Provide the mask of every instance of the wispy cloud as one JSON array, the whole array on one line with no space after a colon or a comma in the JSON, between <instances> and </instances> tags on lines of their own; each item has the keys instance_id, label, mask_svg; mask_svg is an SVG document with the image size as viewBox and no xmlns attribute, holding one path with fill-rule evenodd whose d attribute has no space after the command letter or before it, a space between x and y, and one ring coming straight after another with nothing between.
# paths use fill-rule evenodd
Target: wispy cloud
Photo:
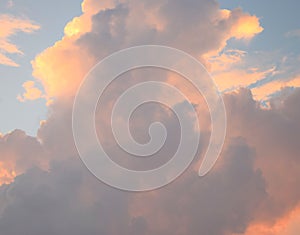
<instances>
[{"instance_id":1,"label":"wispy cloud","mask_svg":"<svg viewBox=\"0 0 300 235\"><path fill-rule=\"evenodd\" d=\"M300 37L300 29L297 29L290 31L285 34L286 37Z\"/></svg>"},{"instance_id":2,"label":"wispy cloud","mask_svg":"<svg viewBox=\"0 0 300 235\"><path fill-rule=\"evenodd\" d=\"M14 7L14 1L12 0L8 0L7 4L7 8L11 8Z\"/></svg>"},{"instance_id":3,"label":"wispy cloud","mask_svg":"<svg viewBox=\"0 0 300 235\"><path fill-rule=\"evenodd\" d=\"M19 18L11 15L3 14L5 15L0 15L0 26L1 24L0 33L0 64L17 67L18 65L15 61L8 57L8 55L13 54L23 55L23 52L18 48L20 47L11 41L11 37L21 32L26 33L31 33L39 29L40 27L39 25L26 18Z\"/></svg>"}]
</instances>

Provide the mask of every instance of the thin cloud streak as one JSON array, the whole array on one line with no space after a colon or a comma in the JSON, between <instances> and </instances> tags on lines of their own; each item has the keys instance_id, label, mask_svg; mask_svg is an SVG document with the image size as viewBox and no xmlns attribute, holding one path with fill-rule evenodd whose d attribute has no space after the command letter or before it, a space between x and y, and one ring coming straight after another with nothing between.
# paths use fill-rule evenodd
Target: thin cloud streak
<instances>
[{"instance_id":1,"label":"thin cloud streak","mask_svg":"<svg viewBox=\"0 0 300 235\"><path fill-rule=\"evenodd\" d=\"M19 66L15 61L8 57L8 56L12 54L23 55L23 53L17 45L12 42L11 41L11 37L20 33L32 33L40 29L39 25L26 18L22 18L10 15L9 15L4 14L0 15L0 26L1 24L0 33L0 64L8 66L18 67Z\"/></svg>"}]
</instances>

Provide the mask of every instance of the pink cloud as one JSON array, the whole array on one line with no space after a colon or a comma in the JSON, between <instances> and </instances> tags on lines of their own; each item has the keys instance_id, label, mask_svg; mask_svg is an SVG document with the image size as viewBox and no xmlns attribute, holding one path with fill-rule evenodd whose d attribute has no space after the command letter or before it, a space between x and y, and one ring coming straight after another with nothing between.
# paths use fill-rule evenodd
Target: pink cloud
<instances>
[{"instance_id":1,"label":"pink cloud","mask_svg":"<svg viewBox=\"0 0 300 235\"><path fill-rule=\"evenodd\" d=\"M10 37L16 34L21 32L26 33L31 33L39 29L41 27L40 26L33 22L25 18L18 18L14 16L10 15L0 15L0 22L1 26L0 33L0 63L5 65L17 67L19 65L18 64L8 57L7 54L17 54L21 55L24 53L18 48L19 47L10 41Z\"/></svg>"},{"instance_id":2,"label":"pink cloud","mask_svg":"<svg viewBox=\"0 0 300 235\"><path fill-rule=\"evenodd\" d=\"M122 1L121 5L114 1L85 1L82 6L84 13L70 22L65 29L65 36L59 41L36 57L33 63L33 74L43 86L47 96L55 98L49 109L49 116L41 125L37 137L30 137L21 131L16 131L0 137L0 151L3 182L13 182L0 188L0 228L6 235L25 234L63 234L67 235L96 234L147 234L179 235L186 234L245 234L258 224L271 227L297 209L300 202L299 179L299 151L300 115L299 111L300 93L298 89L287 97L280 97L280 102L263 109L249 90L243 89L224 95L228 116L228 134L224 149L216 166L210 174L203 178L198 177L196 170L207 145L210 134L210 117L204 103L189 86L183 86L178 76L150 71L127 73L120 84L113 84L105 96L107 103L95 113L99 140L103 139L107 150L114 154L115 160L133 167L140 167L141 163L127 160L127 156L114 144L109 124L111 120L107 117L117 96L129 86L138 82L141 76L144 80L160 77L187 93L201 116L201 141L196 162L175 182L157 191L136 194L115 190L96 180L83 165L78 156L72 133L72 110L74 98L79 85L90 68L100 59L119 49L139 44L154 43L173 46L186 51L203 60L207 59L206 55L219 55L210 61L213 71L230 70L232 64L240 64L245 53L241 51L234 51L233 55L220 53L230 38L249 40L263 30L257 17L245 13L240 9L229 11L219 9L219 4L209 0L174 1ZM176 120L168 110L151 106L136 114L133 130L137 137L147 141L149 124L156 120L164 122L171 131L168 146L158 154L159 161L167 160L177 143ZM224 88L236 86L246 86L264 77L273 70L261 71L253 69L248 73L235 69L218 80ZM23 98L34 99L41 96L30 81L24 85L28 89ZM146 167L156 166L150 159ZM174 105L180 106L182 101L174 100ZM154 95L162 95L156 90ZM193 121L187 113L187 119Z\"/></svg>"}]
</instances>

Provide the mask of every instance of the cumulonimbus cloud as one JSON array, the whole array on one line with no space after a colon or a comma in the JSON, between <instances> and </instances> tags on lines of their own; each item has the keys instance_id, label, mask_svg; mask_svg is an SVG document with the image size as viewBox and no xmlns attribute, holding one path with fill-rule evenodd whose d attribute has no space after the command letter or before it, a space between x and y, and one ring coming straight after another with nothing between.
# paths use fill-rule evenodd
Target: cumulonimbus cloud
<instances>
[{"instance_id":1,"label":"cumulonimbus cloud","mask_svg":"<svg viewBox=\"0 0 300 235\"><path fill-rule=\"evenodd\" d=\"M194 0L184 1L104 1L83 1L83 15L72 20L65 29L66 35L52 47L48 48L33 61L34 75L44 86L47 97L55 97L54 103L49 106L49 118L41 124L37 137L30 137L19 130L0 137L1 168L4 176L0 192L0 230L6 235L33 234L62 234L66 235L95 234L162 234L166 235L171 234L251 234L251 228L258 226L271 230L274 224L287 216L299 206L300 201L298 185L299 173L299 151L300 115L298 107L300 100L300 93L298 89L288 96L272 100L269 109L263 108L254 98L249 90L243 89L224 95L228 116L228 137L219 161L211 173L201 180L196 171L209 139L210 131L208 110L203 108L204 102L192 94L191 98L202 118L201 123L207 125L200 129L202 138L197 158L188 171L175 182L162 189L146 193L135 194L112 189L96 180L81 163L73 140L71 123L73 99L79 85L87 71L100 59L119 49L142 44L162 44L176 47L186 51L201 60L205 60L205 54L219 52L224 48L228 39L232 38L248 40L263 30L256 16L251 16L240 9L229 11L220 9L216 1L204 0ZM178 141L174 129L176 120L163 108L164 117L160 112L161 108L150 108L136 115L136 125L132 128L140 139L147 139L147 132L143 132L154 119L169 124L169 129L173 130L169 144L161 156L163 161L165 156L174 151L171 147ZM134 72L123 76L123 82L113 85L104 97L108 100L115 99L118 93L135 83L140 76L146 79L162 76L164 80L180 88L180 79L163 72L144 71L144 73ZM131 165L111 141L111 133L107 130L110 120L97 111L96 116L96 125L99 129L99 138L105 142L108 150L116 156L114 160ZM112 105L107 101L107 109ZM138 162L134 167L141 167ZM190 89L182 88L191 93ZM148 167L153 164L150 160ZM7 170L11 173L8 177Z\"/></svg>"}]
</instances>

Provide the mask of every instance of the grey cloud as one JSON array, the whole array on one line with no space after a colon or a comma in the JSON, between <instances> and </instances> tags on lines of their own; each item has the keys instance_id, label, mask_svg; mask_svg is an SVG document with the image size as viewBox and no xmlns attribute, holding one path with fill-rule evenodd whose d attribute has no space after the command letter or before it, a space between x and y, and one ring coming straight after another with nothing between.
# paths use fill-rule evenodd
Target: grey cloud
<instances>
[{"instance_id":1,"label":"grey cloud","mask_svg":"<svg viewBox=\"0 0 300 235\"><path fill-rule=\"evenodd\" d=\"M0 162L3 168L7 169L9 171L15 171L17 175L25 172L25 171L34 166L42 167L46 167L47 163L45 160L45 151L39 141L34 137L27 136L25 132L20 130L16 130L12 132L0 137Z\"/></svg>"},{"instance_id":2,"label":"grey cloud","mask_svg":"<svg viewBox=\"0 0 300 235\"><path fill-rule=\"evenodd\" d=\"M261 201L266 195L264 188L264 182L259 171L253 169L253 152L241 140L235 140L223 155L223 165L204 179L199 179L196 174L185 174L178 182L152 193L144 193L138 194L128 193L113 189L99 182L84 168L80 162L75 160L61 161L54 164L49 172L33 169L16 178L15 182L0 189L0 199L9 198L0 220L0 231L7 235L28 234L76 234L130 234L134 233L147 234L181 234L185 231L190 234L226 234L226 231L243 231L255 211L255 205ZM144 207L140 210L139 205Z\"/></svg>"},{"instance_id":3,"label":"grey cloud","mask_svg":"<svg viewBox=\"0 0 300 235\"><path fill-rule=\"evenodd\" d=\"M24 173L16 178L14 183L0 187L0 232L6 235L16 235L23 234L38 235L117 234L171 234L201 234L205 235L241 233L253 222L260 220L269 222L277 219L299 203L299 143L299 113L300 92L295 92L268 110L261 108L247 89L225 96L228 115L228 138L220 160L211 173L202 179L192 170L199 163L195 161L188 171L173 183L162 189L153 192L136 194L119 191L105 185L94 178L79 160L73 140L71 125L71 118L73 98L58 98L50 108L49 118L40 128L37 139L29 137L19 130L0 139L0 155L2 160L9 161L6 151L15 152L17 165ZM176 1L133 1L100 12L93 17L93 30L79 39L76 43L86 49L96 58L102 58L112 52L125 47L148 43L157 43L176 47L197 56L220 47L227 37L231 24L244 13L240 10L234 10L228 21L218 17L219 5L214 1ZM166 30L161 31L142 18L146 8L164 23ZM151 108L138 119L146 118L140 124L138 131L144 131L153 117L149 111L159 112L159 109ZM35 168L31 169L41 158L50 164L49 170ZM209 133L204 132L199 155L204 152ZM172 118L162 118L172 128L175 122ZM99 121L105 123L105 119L99 114ZM124 82L115 90L122 91ZM132 22L140 20L137 28ZM132 80L126 85L134 83L134 76L130 76ZM151 79L151 72L143 78ZM104 133L103 139L111 138ZM177 142L174 136L170 143ZM144 132L137 136L144 138ZM108 98L115 97L113 92ZM135 3L138 7L133 9Z\"/></svg>"},{"instance_id":4,"label":"grey cloud","mask_svg":"<svg viewBox=\"0 0 300 235\"><path fill-rule=\"evenodd\" d=\"M123 3L117 4L115 8L102 10L93 17L93 27L92 32L83 35L76 43L82 47L86 47L91 55L98 59L100 59L118 50L132 46L148 44L156 44L170 46L183 50L197 57L212 50L216 50L223 46L226 40L230 38L230 30L237 20L245 14L241 9L234 9L228 19L223 19L219 8L219 4L215 1L204 0L198 1L191 0L187 1L138 1L124 1ZM163 29L159 30L148 18L151 16L158 20L158 24L162 24Z\"/></svg>"},{"instance_id":5,"label":"grey cloud","mask_svg":"<svg viewBox=\"0 0 300 235\"><path fill-rule=\"evenodd\" d=\"M54 141L48 149L48 145L44 143L44 148L52 153L53 157L50 170L46 172L37 168L31 170L16 178L15 183L0 187L0 200L2 204L0 223L1 232L7 235L30 234L80 234L84 233L95 234L200 234L220 234L243 233L248 226L255 221L273 222L299 203L298 188L298 173L299 159L297 153L298 145L292 141L287 152L285 136L291 129L289 125L293 126L296 134L299 127L299 112L295 108L299 102L299 91L294 93L283 101L281 106L268 110L260 108L254 100L248 90L242 90L238 93L225 96L226 103L229 114L229 122L228 139L221 157L216 166L210 174L203 178L199 178L193 169L194 165L176 181L164 188L152 192L135 194L115 190L96 180L88 171L79 160L78 156L70 154L67 160L60 159L61 149L54 149ZM48 125L62 124L70 121L65 115L52 116ZM59 131L57 137L62 143L63 138L68 138L70 129L66 128ZM50 135L48 128L44 127L40 130L40 137ZM281 125L287 128L285 132Z\"/></svg>"}]
</instances>

